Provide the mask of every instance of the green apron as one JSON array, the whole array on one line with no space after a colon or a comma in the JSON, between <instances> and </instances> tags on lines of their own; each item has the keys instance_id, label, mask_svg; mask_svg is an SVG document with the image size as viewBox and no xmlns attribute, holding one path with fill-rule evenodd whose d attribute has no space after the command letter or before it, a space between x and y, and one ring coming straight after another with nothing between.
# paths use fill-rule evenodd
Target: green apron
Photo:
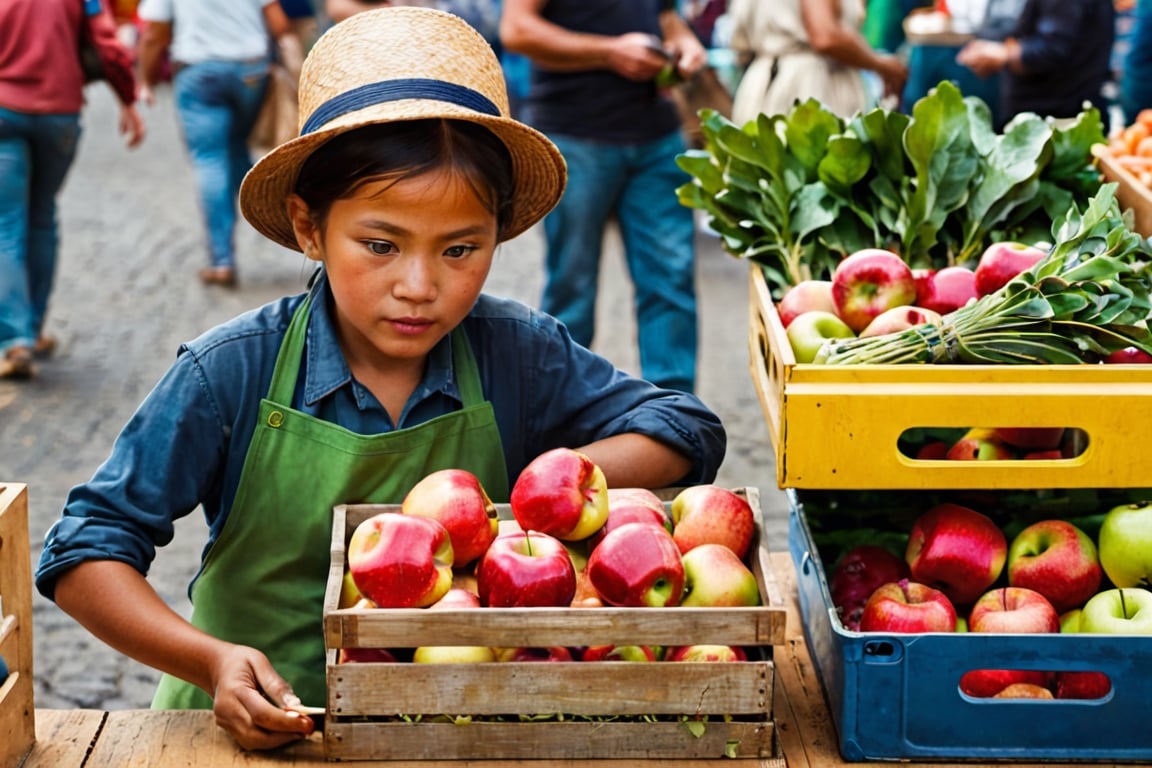
<instances>
[{"instance_id":1,"label":"green apron","mask_svg":"<svg viewBox=\"0 0 1152 768\"><path fill-rule=\"evenodd\" d=\"M340 426L290 408L300 366L310 308L311 296L297 309L280 349L267 397L262 400L258 422L245 461L233 506L223 529L206 556L192 590L193 624L217 638L261 649L306 705L326 706L326 667L322 623L322 605L329 565L333 506L343 503L399 503L410 488L430 472L446 468L465 468L476 474L493 499L507 500L508 484L502 447L491 404L484 400L475 360L462 328L452 333L453 364L464 407L416 426L376 435L358 435ZM213 698L196 686L164 674L151 706L158 709L211 709Z\"/></svg>"}]
</instances>

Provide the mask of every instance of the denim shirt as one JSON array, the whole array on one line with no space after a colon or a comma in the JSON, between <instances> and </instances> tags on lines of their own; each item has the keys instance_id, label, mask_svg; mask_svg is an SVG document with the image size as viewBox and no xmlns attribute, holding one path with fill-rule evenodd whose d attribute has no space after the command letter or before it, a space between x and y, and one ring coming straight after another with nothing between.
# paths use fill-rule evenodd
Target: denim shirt
<instances>
[{"instance_id":1,"label":"denim shirt","mask_svg":"<svg viewBox=\"0 0 1152 768\"><path fill-rule=\"evenodd\" d=\"M176 360L123 429L106 460L89 481L70 490L62 516L47 534L36 575L37 589L51 600L58 575L85 560L120 560L146 574L158 548L172 541L175 521L202 505L209 528L208 548L222 530L235 495L262 398L266 395L281 342L295 309L305 299L303 294L274 301L225 323L180 347ZM604 358L573 342L560 322L519 302L482 295L462 324L475 352L483 392L492 404L501 434L510 487L526 464L551 447L577 446L620 433L642 433L680 451L694 462L682 484L712 482L723 459L727 438L718 417L693 395L661 389L621 371ZM418 424L462 406L452 367L451 338L446 336L429 354L424 376L395 425L372 393L353 378L337 340L324 276L318 280L293 407L361 434L375 434Z\"/></svg>"}]
</instances>

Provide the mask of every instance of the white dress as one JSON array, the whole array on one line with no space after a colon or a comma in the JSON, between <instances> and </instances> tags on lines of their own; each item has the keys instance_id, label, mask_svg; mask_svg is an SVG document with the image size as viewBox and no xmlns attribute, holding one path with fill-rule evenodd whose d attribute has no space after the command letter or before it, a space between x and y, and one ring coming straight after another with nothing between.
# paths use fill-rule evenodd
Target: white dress
<instances>
[{"instance_id":1,"label":"white dress","mask_svg":"<svg viewBox=\"0 0 1152 768\"><path fill-rule=\"evenodd\" d=\"M849 117L868 106L868 92L860 71L815 52L809 47L807 34L801 16L801 0L732 0L728 13L732 23L732 49L738 54L751 54L755 56L741 78L734 96L733 121L739 125L756 118L759 113L778 114L789 111L796 101L814 97L831 111L843 117ZM839 0L841 22L858 29L863 19L863 9L860 0Z\"/></svg>"}]
</instances>

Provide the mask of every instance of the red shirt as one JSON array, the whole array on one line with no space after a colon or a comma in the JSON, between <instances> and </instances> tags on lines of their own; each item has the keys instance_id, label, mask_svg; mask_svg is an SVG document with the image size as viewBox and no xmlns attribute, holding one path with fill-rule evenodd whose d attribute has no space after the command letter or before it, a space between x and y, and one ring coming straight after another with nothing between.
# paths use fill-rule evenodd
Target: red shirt
<instances>
[{"instance_id":1,"label":"red shirt","mask_svg":"<svg viewBox=\"0 0 1152 768\"><path fill-rule=\"evenodd\" d=\"M117 40L115 23L105 7L98 15L85 18L83 0L3 0L0 4L0 106L19 112L39 114L67 114L79 112L83 105L83 77L78 58L79 38L82 26L86 23L101 59L109 85L115 90L122 103L134 103L136 86L132 66L132 54Z\"/></svg>"}]
</instances>

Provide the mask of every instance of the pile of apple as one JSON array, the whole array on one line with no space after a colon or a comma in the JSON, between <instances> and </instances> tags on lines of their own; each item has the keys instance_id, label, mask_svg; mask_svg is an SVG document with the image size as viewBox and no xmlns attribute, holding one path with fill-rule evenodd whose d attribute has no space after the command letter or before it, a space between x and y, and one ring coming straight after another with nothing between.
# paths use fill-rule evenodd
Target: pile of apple
<instances>
[{"instance_id":1,"label":"pile of apple","mask_svg":"<svg viewBox=\"0 0 1152 768\"><path fill-rule=\"evenodd\" d=\"M974 269L960 264L939 269L912 269L896 252L875 248L864 249L850 254L838 263L829 280L804 280L788 289L777 304L777 310L797 363L812 363L827 340L877 336L901 331L922 324L941 324L945 315L1003 287L1013 278L1036 264L1048 252L1042 247L1015 242L1004 241L991 244L983 251ZM1152 356L1134 347L1112 353L1104 361L1110 363L1152 363Z\"/></svg>"},{"instance_id":2,"label":"pile of apple","mask_svg":"<svg viewBox=\"0 0 1152 768\"><path fill-rule=\"evenodd\" d=\"M926 632L1152 634L1152 502L1114 506L1105 515L1096 541L1073 523L1059 519L1042 520L1025 527L1009 542L998 524L981 512L953 503L939 503L914 520L903 559L883 547L867 544L852 548L842 556L830 573L828 587L842 624L849 630L864 632L917 633ZM973 669L965 672L958 683L962 692L973 697L1096 699L1105 696L1112 687L1107 674L1098 671Z\"/></svg>"},{"instance_id":3,"label":"pile of apple","mask_svg":"<svg viewBox=\"0 0 1152 768\"><path fill-rule=\"evenodd\" d=\"M1078 454L1080 448L1077 444L1073 430L1062 427L1002 427L998 428L972 428L965 430L954 440L931 440L918 447L914 457L919 460L983 461L988 460L1049 460L1071 458Z\"/></svg>"},{"instance_id":4,"label":"pile of apple","mask_svg":"<svg viewBox=\"0 0 1152 768\"><path fill-rule=\"evenodd\" d=\"M496 607L719 607L760 605L758 581L745 562L753 548L755 514L745 497L716 485L698 485L682 489L668 507L651 490L636 488L607 489L603 471L585 454L565 447L542 453L524 469L511 490L509 508L518 528L501 531L496 508L475 475L459 468L437 471L420 480L403 499L399 512L382 512L358 524L350 538L340 607L456 609ZM414 662L452 662L608 660L737 661L748 657L739 646L687 645L668 648L623 645L570 648L419 647L411 654ZM340 661L394 661L404 658L399 652L382 649L341 649Z\"/></svg>"}]
</instances>

